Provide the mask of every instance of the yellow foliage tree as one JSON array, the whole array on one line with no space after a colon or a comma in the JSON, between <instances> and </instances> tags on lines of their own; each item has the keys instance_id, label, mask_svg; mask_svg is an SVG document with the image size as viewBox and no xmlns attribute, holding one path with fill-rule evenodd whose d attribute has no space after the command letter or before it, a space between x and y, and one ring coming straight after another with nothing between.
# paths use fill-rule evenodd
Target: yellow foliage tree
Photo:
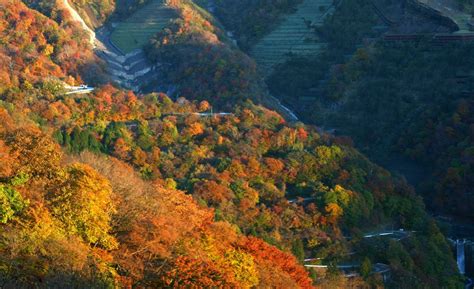
<instances>
[{"instance_id":1,"label":"yellow foliage tree","mask_svg":"<svg viewBox=\"0 0 474 289\"><path fill-rule=\"evenodd\" d=\"M258 275L257 268L252 255L240 251L238 250L232 249L227 251L225 255L225 259L229 262L234 273L235 280L239 281L243 288L252 288L259 284L259 280Z\"/></svg>"},{"instance_id":2,"label":"yellow foliage tree","mask_svg":"<svg viewBox=\"0 0 474 289\"><path fill-rule=\"evenodd\" d=\"M47 196L53 215L61 221L66 232L70 234L79 234L87 243L98 245L108 249L116 248L116 240L109 234L111 217L115 210L111 198L112 190L108 181L102 176L89 166L81 164L75 164L66 169L66 177L63 183L52 193Z\"/></svg>"}]
</instances>

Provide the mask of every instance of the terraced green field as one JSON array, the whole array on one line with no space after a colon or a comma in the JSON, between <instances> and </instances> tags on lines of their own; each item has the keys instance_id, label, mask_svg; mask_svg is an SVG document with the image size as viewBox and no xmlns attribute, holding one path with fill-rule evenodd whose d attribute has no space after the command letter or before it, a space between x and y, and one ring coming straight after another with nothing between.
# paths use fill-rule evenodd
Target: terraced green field
<instances>
[{"instance_id":1,"label":"terraced green field","mask_svg":"<svg viewBox=\"0 0 474 289\"><path fill-rule=\"evenodd\" d=\"M276 64L282 63L289 58L291 54L300 55L312 55L320 53L326 44L319 39L311 28L308 27L308 24L316 26L322 25L324 18L332 9L333 0L306 0L297 7L297 12L287 16L278 27L262 39L251 49L250 54L257 62L264 75L269 75Z\"/></svg>"},{"instance_id":2,"label":"terraced green field","mask_svg":"<svg viewBox=\"0 0 474 289\"><path fill-rule=\"evenodd\" d=\"M172 9L165 5L165 0L153 0L153 1L130 16L126 21L122 22L116 27L111 36L111 41L125 53L131 52L135 49L143 47L147 43L150 38L169 24L170 20L176 17L176 12Z\"/></svg>"}]
</instances>

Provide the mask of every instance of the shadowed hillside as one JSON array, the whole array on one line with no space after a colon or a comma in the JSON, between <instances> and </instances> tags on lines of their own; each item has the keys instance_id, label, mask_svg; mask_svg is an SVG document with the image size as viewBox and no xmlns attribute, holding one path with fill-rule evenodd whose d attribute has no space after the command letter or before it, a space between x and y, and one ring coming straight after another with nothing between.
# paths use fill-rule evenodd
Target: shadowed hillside
<instances>
[{"instance_id":1,"label":"shadowed hillside","mask_svg":"<svg viewBox=\"0 0 474 289\"><path fill-rule=\"evenodd\" d=\"M281 24L275 29L263 38L251 49L250 54L256 60L259 67L265 75L269 75L276 64L282 63L289 59L291 55L314 55L320 53L325 44L314 32L314 27L322 25L324 18L333 9L332 4L332 0L307 0L296 7L296 12L285 17Z\"/></svg>"}]
</instances>

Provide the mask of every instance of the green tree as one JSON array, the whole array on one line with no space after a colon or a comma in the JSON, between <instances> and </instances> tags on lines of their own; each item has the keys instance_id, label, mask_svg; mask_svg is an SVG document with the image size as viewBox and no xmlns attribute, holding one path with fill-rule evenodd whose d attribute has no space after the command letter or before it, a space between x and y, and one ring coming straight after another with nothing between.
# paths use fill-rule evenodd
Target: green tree
<instances>
[{"instance_id":1,"label":"green tree","mask_svg":"<svg viewBox=\"0 0 474 289\"><path fill-rule=\"evenodd\" d=\"M27 205L27 203L17 191L10 186L4 185L0 185L0 223L6 224L10 220L17 214L23 210Z\"/></svg>"},{"instance_id":2,"label":"green tree","mask_svg":"<svg viewBox=\"0 0 474 289\"><path fill-rule=\"evenodd\" d=\"M298 238L299 239L294 240L292 244L292 252L298 259L298 260L302 262L304 259L304 245L302 240Z\"/></svg>"},{"instance_id":3,"label":"green tree","mask_svg":"<svg viewBox=\"0 0 474 289\"><path fill-rule=\"evenodd\" d=\"M153 137L151 136L151 132L147 125L146 124L141 122L138 126L137 136L137 140L136 142L139 147L145 151L150 151L154 144Z\"/></svg>"},{"instance_id":4,"label":"green tree","mask_svg":"<svg viewBox=\"0 0 474 289\"><path fill-rule=\"evenodd\" d=\"M369 277L372 271L372 263L368 257L365 257L361 264L360 269L360 273L363 278L366 279Z\"/></svg>"}]
</instances>

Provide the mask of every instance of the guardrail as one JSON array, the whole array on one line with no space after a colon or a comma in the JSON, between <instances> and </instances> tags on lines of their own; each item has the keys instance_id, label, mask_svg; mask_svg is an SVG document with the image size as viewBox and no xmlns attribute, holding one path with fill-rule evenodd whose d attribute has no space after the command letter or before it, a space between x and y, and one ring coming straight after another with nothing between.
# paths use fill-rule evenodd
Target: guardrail
<instances>
[{"instance_id":1,"label":"guardrail","mask_svg":"<svg viewBox=\"0 0 474 289\"><path fill-rule=\"evenodd\" d=\"M438 43L443 44L441 43L456 42L474 42L474 33L453 34L447 33L438 33L436 34L385 34L382 39L386 42L402 42L419 41L423 39L427 39L433 43Z\"/></svg>"}]
</instances>

